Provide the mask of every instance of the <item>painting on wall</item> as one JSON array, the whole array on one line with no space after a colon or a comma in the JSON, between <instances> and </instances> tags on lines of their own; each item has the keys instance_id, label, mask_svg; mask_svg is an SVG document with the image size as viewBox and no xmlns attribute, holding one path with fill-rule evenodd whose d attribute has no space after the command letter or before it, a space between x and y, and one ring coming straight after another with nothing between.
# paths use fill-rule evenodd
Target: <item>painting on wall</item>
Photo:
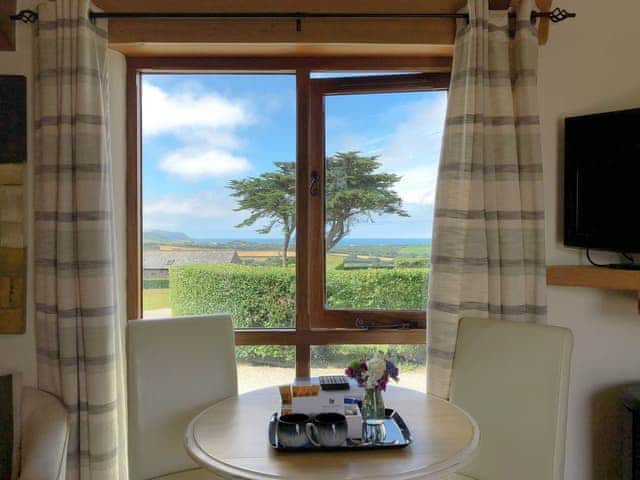
<instances>
[{"instance_id":1,"label":"painting on wall","mask_svg":"<svg viewBox=\"0 0 640 480\"><path fill-rule=\"evenodd\" d=\"M0 334L20 334L25 332L26 282L26 249L24 231L24 187L25 165L27 152L26 81L25 76L0 75Z\"/></svg>"}]
</instances>

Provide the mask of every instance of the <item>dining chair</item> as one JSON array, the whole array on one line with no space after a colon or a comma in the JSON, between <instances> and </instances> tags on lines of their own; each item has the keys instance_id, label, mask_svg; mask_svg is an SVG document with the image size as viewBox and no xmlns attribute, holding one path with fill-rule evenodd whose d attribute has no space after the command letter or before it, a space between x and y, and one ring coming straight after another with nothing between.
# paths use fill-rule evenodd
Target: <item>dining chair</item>
<instances>
[{"instance_id":1,"label":"dining chair","mask_svg":"<svg viewBox=\"0 0 640 480\"><path fill-rule=\"evenodd\" d=\"M185 432L189 422L206 407L231 396L237 395L237 378L233 326L229 315L210 315L129 321L127 328L129 462L130 480L205 480L221 478L200 468L188 457L184 447Z\"/></svg>"},{"instance_id":2,"label":"dining chair","mask_svg":"<svg viewBox=\"0 0 640 480\"><path fill-rule=\"evenodd\" d=\"M465 410L477 421L480 431L480 443L471 463L447 480L562 480L564 471L565 441L569 377L573 338L570 330L553 326L486 319L467 318L460 321L452 374L451 401Z\"/></svg>"}]
</instances>

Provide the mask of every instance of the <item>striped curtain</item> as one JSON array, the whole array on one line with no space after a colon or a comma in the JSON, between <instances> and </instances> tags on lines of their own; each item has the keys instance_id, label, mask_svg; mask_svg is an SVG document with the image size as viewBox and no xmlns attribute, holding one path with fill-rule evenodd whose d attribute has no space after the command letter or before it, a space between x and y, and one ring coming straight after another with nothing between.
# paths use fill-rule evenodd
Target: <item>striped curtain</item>
<instances>
[{"instance_id":1,"label":"striped curtain","mask_svg":"<svg viewBox=\"0 0 640 480\"><path fill-rule=\"evenodd\" d=\"M88 21L88 0L58 0L40 4L36 38L35 127L35 279L36 327L39 387L61 397L69 414L71 429L67 470L67 479L116 480L121 477L124 440L119 431L120 393L118 380L119 328L115 314L113 221L110 176L110 157L106 119L106 31Z\"/></svg>"},{"instance_id":2,"label":"striped curtain","mask_svg":"<svg viewBox=\"0 0 640 480\"><path fill-rule=\"evenodd\" d=\"M488 0L468 0L469 23L462 20L457 31L436 197L428 313L428 391L440 397L448 398L459 319L466 317L490 317L508 320L535 322L544 319L546 313L544 227L541 150L537 104L537 33L530 20L534 0L522 0L517 10L515 36L511 38L507 11L489 12Z\"/></svg>"}]
</instances>

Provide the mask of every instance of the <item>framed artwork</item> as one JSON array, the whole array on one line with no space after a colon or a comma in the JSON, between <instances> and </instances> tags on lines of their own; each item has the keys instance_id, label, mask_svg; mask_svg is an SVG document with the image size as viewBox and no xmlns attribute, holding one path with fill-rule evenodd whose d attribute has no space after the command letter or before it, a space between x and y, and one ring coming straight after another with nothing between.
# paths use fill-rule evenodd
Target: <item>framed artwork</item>
<instances>
[{"instance_id":1,"label":"framed artwork","mask_svg":"<svg viewBox=\"0 0 640 480\"><path fill-rule=\"evenodd\" d=\"M27 115L26 80L25 76L0 75L0 334L20 334L25 332L26 282L26 247L24 233L24 180L27 151Z\"/></svg>"}]
</instances>

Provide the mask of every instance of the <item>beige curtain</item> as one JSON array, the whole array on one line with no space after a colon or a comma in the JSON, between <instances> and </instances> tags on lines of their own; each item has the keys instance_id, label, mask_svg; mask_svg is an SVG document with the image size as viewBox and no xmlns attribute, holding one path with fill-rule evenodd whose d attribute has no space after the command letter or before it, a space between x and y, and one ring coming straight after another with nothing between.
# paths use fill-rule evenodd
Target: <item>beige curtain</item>
<instances>
[{"instance_id":1,"label":"beige curtain","mask_svg":"<svg viewBox=\"0 0 640 480\"><path fill-rule=\"evenodd\" d=\"M71 429L67 473L68 479L118 480L126 470L124 439L120 428L123 424L120 331L116 313L112 204L110 176L111 171L107 119L106 31L88 20L89 4L87 0L59 0L39 6L36 45L35 121L36 143L35 184L35 287L39 387L62 398L69 414Z\"/></svg>"},{"instance_id":2,"label":"beige curtain","mask_svg":"<svg viewBox=\"0 0 640 480\"><path fill-rule=\"evenodd\" d=\"M537 103L537 34L530 20L534 0L522 0L518 9L514 38L510 37L507 11L489 12L488 0L468 0L469 23L462 21L457 31L436 198L428 313L428 392L447 399L459 320L464 317L491 317L519 321L540 321L546 314L545 285L544 227L541 152Z\"/></svg>"}]
</instances>

